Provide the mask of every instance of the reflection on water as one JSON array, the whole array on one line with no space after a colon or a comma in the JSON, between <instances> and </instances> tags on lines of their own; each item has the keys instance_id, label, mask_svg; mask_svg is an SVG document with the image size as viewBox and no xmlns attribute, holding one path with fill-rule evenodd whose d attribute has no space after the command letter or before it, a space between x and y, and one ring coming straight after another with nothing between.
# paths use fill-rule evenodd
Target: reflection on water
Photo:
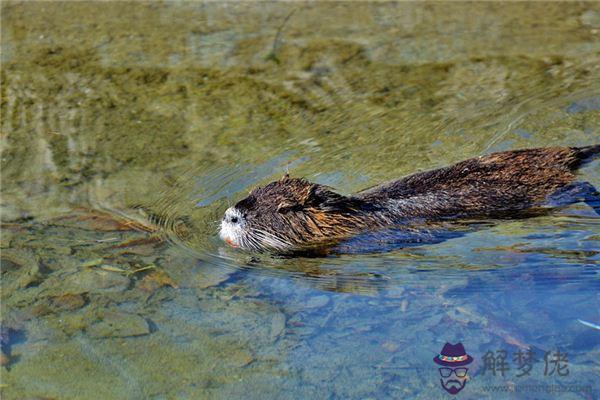
<instances>
[{"instance_id":1,"label":"reflection on water","mask_svg":"<svg viewBox=\"0 0 600 400\"><path fill-rule=\"evenodd\" d=\"M280 257L234 250L218 240L217 227L225 209L255 187L289 172L349 193L389 180L496 150L555 145L584 145L600 142L599 9L596 3L561 4L361 3L277 3L261 5L225 3L26 3L2 3L2 199L2 291L1 369L2 398L445 398L432 359L446 342L463 342L476 361L470 368L471 379L461 395L492 398L485 385L581 385L567 395L573 398L597 398L598 314L600 219L585 205L579 204L532 219L485 221L417 246L316 257ZM485 375L482 357L488 351L529 349L540 359L529 377L515 378L515 364L505 377ZM543 354L559 348L568 354L569 377L544 376ZM582 177L600 188L598 161L581 170ZM546 392L526 392L518 398L555 398Z\"/></svg>"}]
</instances>

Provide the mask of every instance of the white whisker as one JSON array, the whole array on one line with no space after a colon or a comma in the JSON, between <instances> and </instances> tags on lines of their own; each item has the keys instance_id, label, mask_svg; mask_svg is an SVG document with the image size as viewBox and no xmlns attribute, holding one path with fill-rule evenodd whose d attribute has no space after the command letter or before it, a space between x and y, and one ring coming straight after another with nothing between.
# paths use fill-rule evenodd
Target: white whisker
<instances>
[{"instance_id":1,"label":"white whisker","mask_svg":"<svg viewBox=\"0 0 600 400\"><path fill-rule=\"evenodd\" d=\"M277 249L281 249L289 247L292 247L292 243L284 239L264 230L254 228L252 233L255 233L258 238L262 239L265 244Z\"/></svg>"}]
</instances>

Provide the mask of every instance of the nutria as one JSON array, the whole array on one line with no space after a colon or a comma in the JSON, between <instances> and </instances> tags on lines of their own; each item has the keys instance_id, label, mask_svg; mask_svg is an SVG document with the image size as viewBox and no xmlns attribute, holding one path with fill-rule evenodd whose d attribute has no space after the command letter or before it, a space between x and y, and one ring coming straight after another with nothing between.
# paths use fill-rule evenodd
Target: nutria
<instances>
[{"instance_id":1,"label":"nutria","mask_svg":"<svg viewBox=\"0 0 600 400\"><path fill-rule=\"evenodd\" d=\"M414 226L415 221L430 223L451 219L498 218L519 217L579 201L591 202L592 198L598 199L598 192L588 183L575 181L574 171L585 161L600 153L600 145L582 147L552 147L500 152L469 159L447 167L418 173L347 196L336 193L330 187L313 183L301 178L291 178L286 174L282 179L255 189L245 198L227 210L221 224L220 237L231 245L252 250L289 251L309 246L323 246L342 241L360 233L371 232L388 228Z\"/></svg>"}]
</instances>

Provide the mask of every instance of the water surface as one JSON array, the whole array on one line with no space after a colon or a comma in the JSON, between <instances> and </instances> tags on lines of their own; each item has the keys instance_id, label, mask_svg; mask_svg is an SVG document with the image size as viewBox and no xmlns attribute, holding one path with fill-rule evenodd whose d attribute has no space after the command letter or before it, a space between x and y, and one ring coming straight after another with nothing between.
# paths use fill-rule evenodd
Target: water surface
<instances>
[{"instance_id":1,"label":"water surface","mask_svg":"<svg viewBox=\"0 0 600 400\"><path fill-rule=\"evenodd\" d=\"M521 220L482 221L477 229L440 242L374 254L349 254L318 258L287 258L247 253L226 247L216 236L222 212L254 187L289 173L351 193L417 171L444 166L463 159L500 150L555 145L585 145L600 142L600 8L597 3L164 3L92 3L2 2L2 198L2 356L2 398L156 398L344 398L446 398L433 360L446 342L462 342L475 361L469 368L470 381L459 395L465 398L597 398L600 348L599 308L600 218L581 203L545 216ZM544 354L560 350L568 355L569 376L544 373ZM507 350L509 370L503 376L485 371L485 353ZM529 376L520 377L513 355L530 348L538 357ZM581 179L600 186L598 161L581 170ZM491 393L488 385L507 385L509 392Z\"/></svg>"}]
</instances>

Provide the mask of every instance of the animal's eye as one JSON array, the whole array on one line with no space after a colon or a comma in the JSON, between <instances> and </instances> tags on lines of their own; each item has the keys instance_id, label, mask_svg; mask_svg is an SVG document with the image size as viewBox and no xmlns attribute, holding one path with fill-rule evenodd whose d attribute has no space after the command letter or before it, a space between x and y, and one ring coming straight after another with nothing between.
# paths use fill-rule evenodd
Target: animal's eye
<instances>
[{"instance_id":1,"label":"animal's eye","mask_svg":"<svg viewBox=\"0 0 600 400\"><path fill-rule=\"evenodd\" d=\"M233 223L237 223L238 221L238 217L234 217L236 216L232 217L231 218L231 222Z\"/></svg>"}]
</instances>

